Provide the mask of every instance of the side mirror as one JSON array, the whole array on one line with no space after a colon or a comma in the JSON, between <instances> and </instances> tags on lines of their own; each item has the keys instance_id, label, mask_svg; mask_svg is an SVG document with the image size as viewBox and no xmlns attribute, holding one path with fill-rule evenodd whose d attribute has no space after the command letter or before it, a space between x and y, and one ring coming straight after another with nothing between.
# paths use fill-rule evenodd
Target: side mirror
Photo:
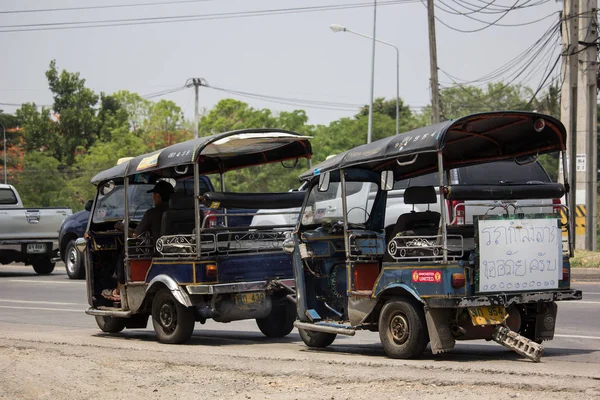
<instances>
[{"instance_id":1,"label":"side mirror","mask_svg":"<svg viewBox=\"0 0 600 400\"><path fill-rule=\"evenodd\" d=\"M77 238L75 242L75 246L78 251L78 252L82 253L84 252L86 248L87 240L84 238Z\"/></svg>"},{"instance_id":2,"label":"side mirror","mask_svg":"<svg viewBox=\"0 0 600 400\"><path fill-rule=\"evenodd\" d=\"M100 194L105 195L109 194L115 187L114 181L110 181L105 183L99 189Z\"/></svg>"},{"instance_id":3,"label":"side mirror","mask_svg":"<svg viewBox=\"0 0 600 400\"><path fill-rule=\"evenodd\" d=\"M85 202L84 209L89 212L90 211L91 211L93 204L93 200L89 200Z\"/></svg>"},{"instance_id":4,"label":"side mirror","mask_svg":"<svg viewBox=\"0 0 600 400\"><path fill-rule=\"evenodd\" d=\"M381 190L386 191L392 190L393 189L394 181L394 176L393 171L389 170L386 170L381 172L381 179L380 186Z\"/></svg>"},{"instance_id":5,"label":"side mirror","mask_svg":"<svg viewBox=\"0 0 600 400\"><path fill-rule=\"evenodd\" d=\"M322 192L326 192L329 188L330 182L330 174L328 171L327 173L320 175L319 178L318 191Z\"/></svg>"}]
</instances>

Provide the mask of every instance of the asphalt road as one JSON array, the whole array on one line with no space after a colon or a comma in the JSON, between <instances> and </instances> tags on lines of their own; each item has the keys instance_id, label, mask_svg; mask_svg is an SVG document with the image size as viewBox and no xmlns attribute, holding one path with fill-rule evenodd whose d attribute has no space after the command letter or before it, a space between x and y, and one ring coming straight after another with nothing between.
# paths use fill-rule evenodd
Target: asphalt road
<instances>
[{"instance_id":1,"label":"asphalt road","mask_svg":"<svg viewBox=\"0 0 600 400\"><path fill-rule=\"evenodd\" d=\"M66 331L80 328L89 329L91 336L99 332L93 317L84 314L84 310L88 307L85 290L85 281L69 280L62 264L58 264L54 272L48 276L37 276L31 268L14 264L0 266L0 330L8 329L13 330L21 326L26 329L26 325L35 325L36 327L61 328ZM560 302L559 307L555 340L544 343L545 349L544 361L557 360L590 363L600 370L600 282L580 282L573 287L583 290L583 301ZM253 321L242 321L224 324L208 321L203 325L197 323L192 342L202 343L204 339L240 342L250 344L257 341L264 342L264 338ZM347 352L351 354L362 354L383 355L378 334L370 332L359 332L353 337L339 336L329 350L335 352ZM482 341L458 342L456 348L450 353L441 356L446 359L469 357L489 357L503 359L511 359L517 357L495 343ZM153 340L154 333L150 322L146 330L136 330L124 331L121 336ZM303 343L295 330L284 341Z\"/></svg>"}]
</instances>

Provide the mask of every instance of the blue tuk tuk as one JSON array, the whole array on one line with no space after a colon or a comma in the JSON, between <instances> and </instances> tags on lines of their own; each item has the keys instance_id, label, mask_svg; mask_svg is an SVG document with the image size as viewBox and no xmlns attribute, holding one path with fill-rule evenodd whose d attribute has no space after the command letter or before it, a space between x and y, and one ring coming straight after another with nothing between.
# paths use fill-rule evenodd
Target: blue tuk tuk
<instances>
[{"instance_id":1,"label":"blue tuk tuk","mask_svg":"<svg viewBox=\"0 0 600 400\"><path fill-rule=\"evenodd\" d=\"M274 129L248 129L216 134L191 140L133 158L96 175L91 181L98 187L85 236L76 245L84 254L89 309L85 312L94 317L103 332L115 333L127 328L145 328L150 315L159 341L166 343L181 343L187 341L193 333L195 321L205 322L209 318L221 322L255 318L261 331L268 337L283 337L292 331L296 313L292 297L294 282L291 256L282 252L282 243L294 226L250 226L253 214L258 209L278 209L284 207L300 207L304 193L225 193L225 172L276 163L283 167L294 167L300 159L310 159L312 152L309 138L293 132ZM128 232L139 223L145 210L151 206L148 193L162 179L174 186L166 209L162 214L159 234L155 238L145 234L127 238L123 232ZM212 173L220 176L222 192L215 192L207 179ZM116 286L120 267L124 276L117 295L103 294ZM123 222L123 229L117 230L115 224ZM133 189L138 196L129 194Z\"/></svg>"},{"instance_id":2,"label":"blue tuk tuk","mask_svg":"<svg viewBox=\"0 0 600 400\"><path fill-rule=\"evenodd\" d=\"M510 111L476 114L407 132L354 148L325 161L301 175L308 187L297 228L283 246L294 258L298 319L295 323L304 342L311 347L327 347L338 334L351 335L362 329L378 331L384 351L391 358L418 358L430 343L433 354L450 351L458 340L482 339L493 340L537 361L544 350L540 342L553 339L558 301L582 299L582 291L570 289L570 258L573 247L568 221L561 221L560 210L568 207L555 202L568 192L568 184L537 181L520 182L516 176L506 180L492 181L495 172L489 164L490 182L470 184L468 180L458 183L452 178L455 169L506 160L527 168L539 155L554 152L565 152L566 132L561 122L552 117L535 113ZM395 224L388 230L384 222L389 208L389 194L409 178L416 182L427 174L436 175L435 184L410 186L403 189L403 199L409 210L398 216ZM470 221L464 217L465 205L475 210ZM563 168L564 182L568 182L567 168Z\"/></svg>"}]
</instances>

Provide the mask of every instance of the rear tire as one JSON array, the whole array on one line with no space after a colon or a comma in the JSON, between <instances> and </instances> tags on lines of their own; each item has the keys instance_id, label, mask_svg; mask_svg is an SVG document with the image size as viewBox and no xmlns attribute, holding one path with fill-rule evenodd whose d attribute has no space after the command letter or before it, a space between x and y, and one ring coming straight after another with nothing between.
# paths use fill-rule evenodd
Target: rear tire
<instances>
[{"instance_id":1,"label":"rear tire","mask_svg":"<svg viewBox=\"0 0 600 400\"><path fill-rule=\"evenodd\" d=\"M110 316L95 316L96 321L98 326L103 332L110 333L119 333L124 329L127 321L123 318L114 317Z\"/></svg>"},{"instance_id":2,"label":"rear tire","mask_svg":"<svg viewBox=\"0 0 600 400\"><path fill-rule=\"evenodd\" d=\"M414 299L406 297L391 298L384 304L379 317L379 336L385 352L390 358L405 359L416 358L421 356L425 349L429 340L424 313L422 305L417 303Z\"/></svg>"},{"instance_id":3,"label":"rear tire","mask_svg":"<svg viewBox=\"0 0 600 400\"><path fill-rule=\"evenodd\" d=\"M256 319L256 322L261 332L268 337L279 338L287 336L293 329L293 324L296 317L296 307L290 302L286 302L273 308L271 312L267 317L260 319Z\"/></svg>"},{"instance_id":4,"label":"rear tire","mask_svg":"<svg viewBox=\"0 0 600 400\"><path fill-rule=\"evenodd\" d=\"M300 336L304 342L308 347L319 348L325 348L333 343L337 335L335 334L323 332L319 332L302 329L298 329Z\"/></svg>"},{"instance_id":5,"label":"rear tire","mask_svg":"<svg viewBox=\"0 0 600 400\"><path fill-rule=\"evenodd\" d=\"M45 258L43 259L39 259L33 262L32 265L35 272L40 275L48 275L52 273L55 267L55 263L50 260L50 259Z\"/></svg>"},{"instance_id":6,"label":"rear tire","mask_svg":"<svg viewBox=\"0 0 600 400\"><path fill-rule=\"evenodd\" d=\"M65 259L64 259L67 276L71 279L81 279L85 278L85 270L83 266L82 257L75 246L75 241L71 240L67 245L65 251Z\"/></svg>"},{"instance_id":7,"label":"rear tire","mask_svg":"<svg viewBox=\"0 0 600 400\"><path fill-rule=\"evenodd\" d=\"M193 332L195 323L194 310L183 305L175 299L170 290L165 288L158 291L152 303L152 322L159 341L163 343L172 344L180 344L189 340Z\"/></svg>"}]
</instances>

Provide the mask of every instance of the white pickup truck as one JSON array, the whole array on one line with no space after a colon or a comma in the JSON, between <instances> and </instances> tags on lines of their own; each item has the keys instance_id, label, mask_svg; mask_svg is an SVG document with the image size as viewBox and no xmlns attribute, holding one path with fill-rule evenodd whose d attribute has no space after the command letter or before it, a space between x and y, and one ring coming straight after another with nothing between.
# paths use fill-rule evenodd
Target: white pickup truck
<instances>
[{"instance_id":1,"label":"white pickup truck","mask_svg":"<svg viewBox=\"0 0 600 400\"><path fill-rule=\"evenodd\" d=\"M8 264L14 262L21 262L27 265L32 265L37 274L49 274L54 270L55 264L52 259L56 257L58 252L58 232L65 218L72 214L72 210L65 207L59 208L24 208L17 190L12 185L0 184L0 264Z\"/></svg>"},{"instance_id":2,"label":"white pickup truck","mask_svg":"<svg viewBox=\"0 0 600 400\"><path fill-rule=\"evenodd\" d=\"M450 173L451 184L477 185L494 184L506 184L508 189L513 184L528 184L533 185L552 181L540 163L536 161L525 165L520 165L510 160L457 168ZM396 181L393 190L389 191L385 219L386 230L391 230L401 214L413 211L413 206L404 203L404 190L410 186L432 186L438 190L439 184L437 172L414 178ZM448 203L445 211L449 222L453 225L471 224L474 215L505 213L502 201L467 201ZM349 222L364 223L368 216L376 189L369 184L350 182L347 186L347 202ZM259 210L252 221L251 226L282 225L293 225L297 222L300 209L268 210ZM330 191L317 200L317 209L313 211L322 219L341 217L341 197L339 186L337 191ZM520 200L517 205L522 207L531 204L540 204L548 206L526 209L526 213L546 213L557 211L561 203L560 199L545 199L543 200ZM428 209L440 212L439 203L433 204L419 204L414 206L414 211L424 211ZM338 182L331 184L340 186Z\"/></svg>"}]
</instances>

